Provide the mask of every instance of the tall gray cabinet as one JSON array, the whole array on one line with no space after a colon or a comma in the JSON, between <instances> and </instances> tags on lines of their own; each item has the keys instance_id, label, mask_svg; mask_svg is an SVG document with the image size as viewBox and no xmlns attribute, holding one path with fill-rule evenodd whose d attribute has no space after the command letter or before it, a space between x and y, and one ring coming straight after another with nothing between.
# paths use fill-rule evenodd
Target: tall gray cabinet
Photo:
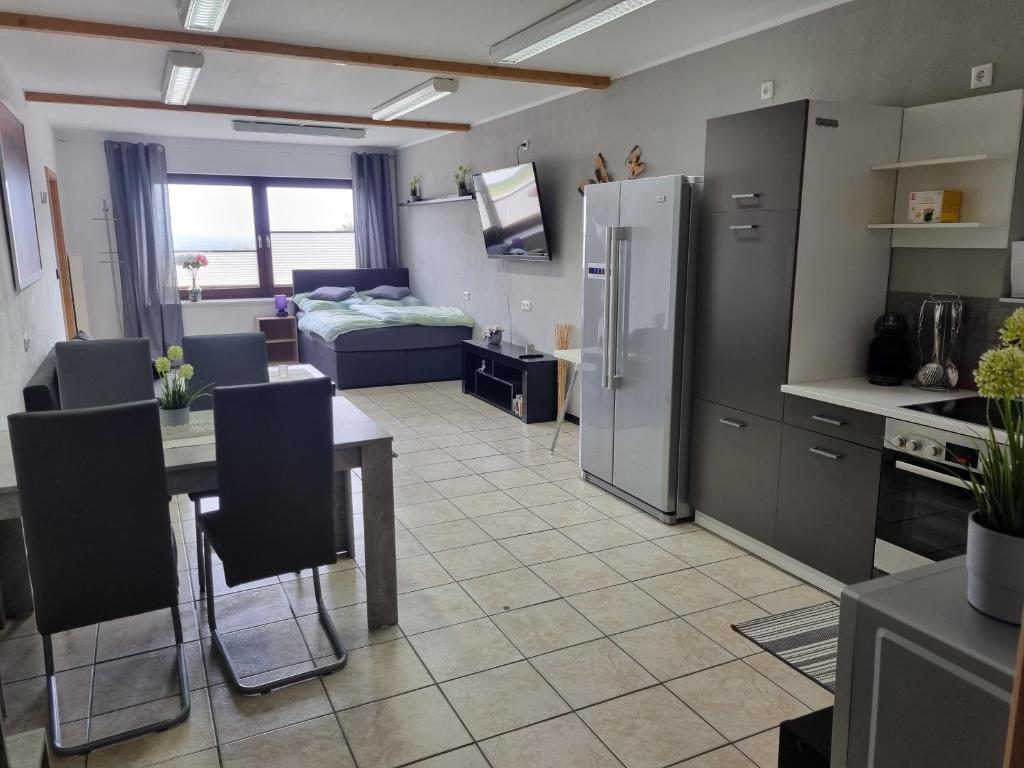
<instances>
[{"instance_id":1,"label":"tall gray cabinet","mask_svg":"<svg viewBox=\"0 0 1024 768\"><path fill-rule=\"evenodd\" d=\"M783 430L785 400L781 385L863 375L875 318L884 312L890 259L889 237L865 227L893 210L893 181L871 171L872 162L898 157L902 111L898 108L803 100L710 120L707 125L704 208L698 271L691 493L698 511L758 541L778 547L780 466L784 445L795 446L794 435ZM795 553L803 547L800 536L787 528L783 546ZM810 452L799 461L802 470L809 459L831 462L827 471L834 477L836 460ZM783 479L788 497L794 493L792 477ZM864 461L842 463L842 467L864 466Z\"/></svg>"}]
</instances>

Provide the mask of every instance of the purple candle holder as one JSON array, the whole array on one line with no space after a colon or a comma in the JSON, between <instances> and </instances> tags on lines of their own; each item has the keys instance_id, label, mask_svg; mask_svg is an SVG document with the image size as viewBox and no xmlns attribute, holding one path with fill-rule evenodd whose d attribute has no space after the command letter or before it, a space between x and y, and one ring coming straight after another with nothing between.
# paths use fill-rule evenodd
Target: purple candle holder
<instances>
[{"instance_id":1,"label":"purple candle holder","mask_svg":"<svg viewBox=\"0 0 1024 768\"><path fill-rule=\"evenodd\" d=\"M274 298L276 310L276 315L279 317L286 317L288 313L287 312L288 299L286 295L282 294L277 294Z\"/></svg>"}]
</instances>

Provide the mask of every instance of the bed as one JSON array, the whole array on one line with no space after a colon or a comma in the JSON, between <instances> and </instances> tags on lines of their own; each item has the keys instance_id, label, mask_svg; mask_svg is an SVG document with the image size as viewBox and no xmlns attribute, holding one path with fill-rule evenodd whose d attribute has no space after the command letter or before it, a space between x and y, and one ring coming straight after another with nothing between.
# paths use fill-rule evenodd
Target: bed
<instances>
[{"instance_id":1,"label":"bed","mask_svg":"<svg viewBox=\"0 0 1024 768\"><path fill-rule=\"evenodd\" d=\"M333 379L339 389L435 381L461 378L461 341L472 337L472 327L465 325L441 325L399 324L387 306L375 311L366 321L361 314L343 318L353 327L330 340L312 329L321 327L296 306L296 315L299 320L299 354L301 362L311 364ZM314 291L323 286L353 287L358 291L367 291L381 285L409 287L408 270L404 268L385 269L293 270L293 288L296 296ZM431 307L422 307L423 322L431 322Z\"/></svg>"}]
</instances>

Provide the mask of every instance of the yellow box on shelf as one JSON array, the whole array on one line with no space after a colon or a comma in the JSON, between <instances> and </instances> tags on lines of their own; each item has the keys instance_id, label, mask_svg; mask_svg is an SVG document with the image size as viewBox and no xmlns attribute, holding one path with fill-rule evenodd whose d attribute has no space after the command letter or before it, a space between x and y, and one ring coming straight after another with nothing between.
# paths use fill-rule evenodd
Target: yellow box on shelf
<instances>
[{"instance_id":1,"label":"yellow box on shelf","mask_svg":"<svg viewBox=\"0 0 1024 768\"><path fill-rule=\"evenodd\" d=\"M912 224L919 223L959 223L962 194L961 190L948 189L911 192L909 201L908 222Z\"/></svg>"}]
</instances>

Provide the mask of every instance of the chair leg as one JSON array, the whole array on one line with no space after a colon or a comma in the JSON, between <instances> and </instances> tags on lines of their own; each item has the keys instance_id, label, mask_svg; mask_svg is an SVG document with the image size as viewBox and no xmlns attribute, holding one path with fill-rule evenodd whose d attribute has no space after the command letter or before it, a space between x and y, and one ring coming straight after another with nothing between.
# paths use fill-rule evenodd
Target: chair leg
<instances>
[{"instance_id":1,"label":"chair leg","mask_svg":"<svg viewBox=\"0 0 1024 768\"><path fill-rule=\"evenodd\" d=\"M210 630L213 643L224 663L232 686L241 693L248 695L267 693L271 690L314 678L328 675L344 667L347 662L347 653L323 602L321 585L318 568L313 568L313 584L320 622L334 651L336 659L330 664L274 679L257 685L247 685L242 683L234 667L224 642L216 628L213 605L213 594L212 583L208 585L207 604ZM205 548L209 553L209 542Z\"/></svg>"},{"instance_id":2,"label":"chair leg","mask_svg":"<svg viewBox=\"0 0 1024 768\"><path fill-rule=\"evenodd\" d=\"M147 734L166 730L182 723L189 717L191 706L189 683L187 673L185 649L179 610L176 605L171 607L177 653L177 669L181 707L173 716L157 722L137 727L78 745L70 746L64 745L62 740L58 690L55 672L51 636L43 635L44 664L47 684L47 696L50 726L49 733L52 748L59 757L85 754L97 749L118 743Z\"/></svg>"},{"instance_id":3,"label":"chair leg","mask_svg":"<svg viewBox=\"0 0 1024 768\"><path fill-rule=\"evenodd\" d=\"M205 587L205 564L203 550L203 534L199 522L201 511L201 499L197 498L193 501L194 511L194 522L196 534L196 553L200 596L204 595Z\"/></svg>"}]
</instances>

